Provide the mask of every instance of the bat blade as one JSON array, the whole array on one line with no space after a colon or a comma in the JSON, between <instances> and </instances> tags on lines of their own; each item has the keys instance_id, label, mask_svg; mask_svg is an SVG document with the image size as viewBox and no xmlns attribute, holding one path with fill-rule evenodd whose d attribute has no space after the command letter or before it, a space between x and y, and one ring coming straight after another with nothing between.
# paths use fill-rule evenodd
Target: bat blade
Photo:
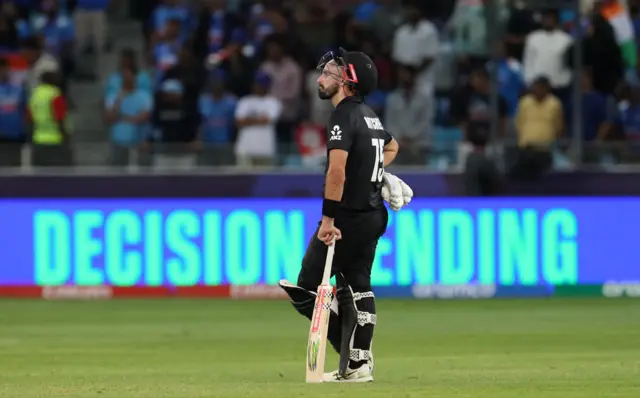
<instances>
[{"instance_id":1,"label":"bat blade","mask_svg":"<svg viewBox=\"0 0 640 398\"><path fill-rule=\"evenodd\" d=\"M306 368L306 383L319 383L323 382L326 353L327 333L330 314L330 308L333 296L333 286L329 285L321 285L318 288L310 329L307 349Z\"/></svg>"}]
</instances>

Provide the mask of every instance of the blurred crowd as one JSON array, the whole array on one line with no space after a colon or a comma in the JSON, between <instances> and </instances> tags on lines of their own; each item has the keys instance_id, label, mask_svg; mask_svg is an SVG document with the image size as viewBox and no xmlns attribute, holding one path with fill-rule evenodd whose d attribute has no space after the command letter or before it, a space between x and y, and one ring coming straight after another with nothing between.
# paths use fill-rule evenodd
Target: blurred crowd
<instances>
[{"instance_id":1,"label":"blurred crowd","mask_svg":"<svg viewBox=\"0 0 640 398\"><path fill-rule=\"evenodd\" d=\"M107 16L110 7L121 6L126 0L3 0L0 13L0 164L21 165L24 143L30 143L34 165L63 165L73 163L72 138L82 126L68 127L69 112L81 98L71 98L68 87L75 79L95 82L104 86L104 123L109 133L111 165L147 164L191 167L199 165L286 166L316 166L325 157L325 126L332 104L317 97L318 61L326 52L340 48L365 52L374 60L379 72L379 88L365 99L379 114L386 128L399 140L402 149L397 163L443 170L461 164L475 152L501 154L515 174L533 175L576 161L575 142L583 143L579 161L603 165L640 160L632 145L640 135L640 105L638 69L639 11L636 0L581 0L581 13L577 18L571 6L542 9L523 0L494 0L490 11L485 0L299 0L162 0L130 1L130 16L140 21L143 49L126 48L119 52L119 67L103 79L96 72L111 48ZM95 54L96 67L80 68L78 60L89 50ZM573 82L581 85L581 98L574 96ZM576 60L578 37L582 55ZM498 95L491 95L494 82Z\"/></svg>"}]
</instances>

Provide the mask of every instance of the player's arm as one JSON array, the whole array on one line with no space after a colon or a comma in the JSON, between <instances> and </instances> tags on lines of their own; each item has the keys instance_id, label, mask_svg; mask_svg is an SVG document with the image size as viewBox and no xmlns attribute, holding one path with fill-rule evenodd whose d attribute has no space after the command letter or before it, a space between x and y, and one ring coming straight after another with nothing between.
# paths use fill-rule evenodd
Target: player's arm
<instances>
[{"instance_id":1,"label":"player's arm","mask_svg":"<svg viewBox=\"0 0 640 398\"><path fill-rule=\"evenodd\" d=\"M348 115L342 115L335 112L331 119L329 126L333 126L333 130L340 133L330 135L327 145L328 153L328 164L325 183L325 188L322 212L323 216L318 238L328 244L330 243L334 236L340 240L340 232L334 225L335 218L340 208L346 179L346 167L349 151L352 145L353 134L350 130L350 121Z\"/></svg>"},{"instance_id":2,"label":"player's arm","mask_svg":"<svg viewBox=\"0 0 640 398\"><path fill-rule=\"evenodd\" d=\"M387 132L385 132L386 138L385 136L384 157L384 168L391 164L396 157L398 153L399 149L399 145L397 141Z\"/></svg>"},{"instance_id":3,"label":"player's arm","mask_svg":"<svg viewBox=\"0 0 640 398\"><path fill-rule=\"evenodd\" d=\"M348 151L341 149L334 149L329 151L329 165L326 177L325 195L325 199L328 200L340 203L341 202L344 188L344 184L346 180L346 164L348 156Z\"/></svg>"}]
</instances>

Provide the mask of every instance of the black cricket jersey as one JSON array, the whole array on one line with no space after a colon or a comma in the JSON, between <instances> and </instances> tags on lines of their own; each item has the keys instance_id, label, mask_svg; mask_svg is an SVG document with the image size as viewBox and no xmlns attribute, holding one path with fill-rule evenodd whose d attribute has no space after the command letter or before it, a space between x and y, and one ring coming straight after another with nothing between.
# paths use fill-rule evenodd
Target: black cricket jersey
<instances>
[{"instance_id":1,"label":"black cricket jersey","mask_svg":"<svg viewBox=\"0 0 640 398\"><path fill-rule=\"evenodd\" d=\"M346 167L346 179L343 192L342 203L342 210L364 212L384 208L381 192L384 169L384 146L392 140L391 136L384 128L375 112L363 102L362 98L352 96L344 99L339 103L331 114L327 128L327 159L331 149L341 149L348 152ZM325 175L329 165L327 160Z\"/></svg>"}]
</instances>

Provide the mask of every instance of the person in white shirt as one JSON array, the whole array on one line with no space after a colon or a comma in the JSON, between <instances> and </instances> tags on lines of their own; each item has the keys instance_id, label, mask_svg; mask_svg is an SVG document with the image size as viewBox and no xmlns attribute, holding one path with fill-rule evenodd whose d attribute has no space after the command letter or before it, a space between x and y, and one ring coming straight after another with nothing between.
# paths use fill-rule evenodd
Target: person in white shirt
<instances>
[{"instance_id":1,"label":"person in white shirt","mask_svg":"<svg viewBox=\"0 0 640 398\"><path fill-rule=\"evenodd\" d=\"M416 3L411 3L406 6L406 12L407 22L400 27L395 33L392 48L392 58L396 63L413 66L418 69L419 73L417 81L419 90L429 95L433 94L435 81L433 64L439 54L440 49L439 34L434 24L423 18L421 10Z\"/></svg>"},{"instance_id":2,"label":"person in white shirt","mask_svg":"<svg viewBox=\"0 0 640 398\"><path fill-rule=\"evenodd\" d=\"M435 105L432 97L417 90L416 85L417 70L409 65L399 65L398 76L400 87L393 91L387 98L384 117L385 126L406 150L396 158L396 162L403 164L416 164L424 160L423 154L430 137L431 127L433 123Z\"/></svg>"},{"instance_id":3,"label":"person in white shirt","mask_svg":"<svg viewBox=\"0 0 640 398\"><path fill-rule=\"evenodd\" d=\"M276 131L275 127L282 111L282 103L276 98L268 94L271 83L271 77L263 72L258 72L255 77L253 89L253 93L240 99L237 104L235 116L238 133L235 150L239 165L246 166L262 166L273 165L277 154L276 147Z\"/></svg>"},{"instance_id":4,"label":"person in white shirt","mask_svg":"<svg viewBox=\"0 0 640 398\"><path fill-rule=\"evenodd\" d=\"M572 73L567 64L566 59L567 53L573 41L572 37L561 29L559 23L559 15L557 10L549 9L543 12L542 21L542 28L531 33L526 37L523 59L523 71L525 83L529 86L537 79L543 76L548 78L555 94L562 99L566 99L570 93L572 78Z\"/></svg>"}]
</instances>

